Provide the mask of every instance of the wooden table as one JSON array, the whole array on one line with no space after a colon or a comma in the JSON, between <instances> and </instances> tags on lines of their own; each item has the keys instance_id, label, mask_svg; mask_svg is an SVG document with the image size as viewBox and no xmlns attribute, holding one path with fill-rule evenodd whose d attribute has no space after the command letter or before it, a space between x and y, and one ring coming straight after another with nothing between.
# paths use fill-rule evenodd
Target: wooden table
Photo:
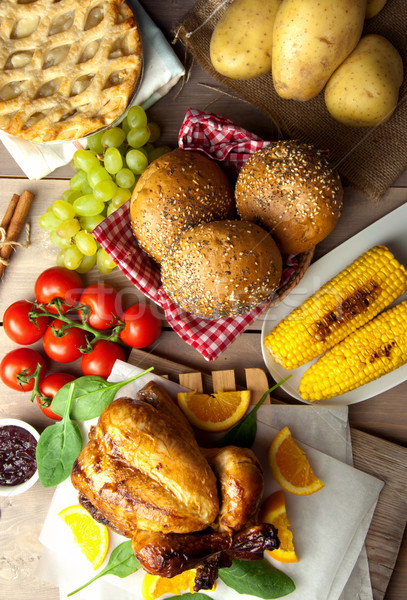
<instances>
[{"instance_id":1,"label":"wooden table","mask_svg":"<svg viewBox=\"0 0 407 600\"><path fill-rule=\"evenodd\" d=\"M17 498L1 498L0 547L0 586L2 598L52 600L59 598L57 589L39 580L34 573L42 550L37 539L54 490L44 490L38 483L30 490ZM55 264L56 249L48 242L47 235L38 227L38 218L55 199L68 187L67 180L72 174L69 165L59 169L41 181L29 181L2 145L0 151L0 212L2 216L13 193L21 193L25 188L36 195L29 216L32 228L30 249L18 249L13 253L10 266L6 270L0 285L0 315L9 304L21 298L32 298L35 279L42 270ZM246 103L219 90L219 85L194 64L184 86L179 85L148 111L150 118L162 127L162 141L176 147L177 133L188 107L215 112L266 138L272 139L275 132L269 119ZM184 364L189 368L205 371L227 369L235 369L238 383L244 385L244 369L248 367L265 368L260 343L261 319L259 319L216 360L209 364L198 353L187 345L167 326L157 342L150 350L157 356ZM380 203L375 204L353 190L346 188L343 214L336 228L316 249L314 260L322 256L345 240L405 202L407 198L407 170L394 184ZM352 426L403 446L407 446L407 412L405 408L407 382L381 395L350 407L350 421ZM14 392L0 383L0 417L10 416L25 419L41 431L49 422L36 407L29 403L29 394ZM193 0L143 0L143 5L171 41L171 28L188 8L193 5ZM405 535L397 563L386 594L386 600L404 600L407 596L407 536ZM104 279L122 291L126 303L132 303L141 296L121 273L117 269L106 277L93 270L86 278L87 282ZM2 356L15 346L0 329ZM281 390L276 393L277 398L291 402L290 398ZM69 371L78 372L78 365L69 365ZM176 46L179 57L183 60L183 50Z\"/></svg>"}]
</instances>

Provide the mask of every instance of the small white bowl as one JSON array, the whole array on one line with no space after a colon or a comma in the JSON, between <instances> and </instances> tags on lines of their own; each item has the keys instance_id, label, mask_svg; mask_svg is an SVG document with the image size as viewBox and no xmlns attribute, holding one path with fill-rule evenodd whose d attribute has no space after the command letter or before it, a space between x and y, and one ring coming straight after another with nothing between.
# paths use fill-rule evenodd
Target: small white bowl
<instances>
[{"instance_id":1,"label":"small white bowl","mask_svg":"<svg viewBox=\"0 0 407 600\"><path fill-rule=\"evenodd\" d=\"M14 496L22 493L27 490L35 484L38 479L38 471L37 469L31 477L31 478L20 484L13 486L6 486L0 485L0 496ZM33 436L37 441L37 443L40 436L38 432L29 424L21 420L12 418L4 418L0 420L0 427L11 425L23 428L24 429L33 435Z\"/></svg>"}]
</instances>

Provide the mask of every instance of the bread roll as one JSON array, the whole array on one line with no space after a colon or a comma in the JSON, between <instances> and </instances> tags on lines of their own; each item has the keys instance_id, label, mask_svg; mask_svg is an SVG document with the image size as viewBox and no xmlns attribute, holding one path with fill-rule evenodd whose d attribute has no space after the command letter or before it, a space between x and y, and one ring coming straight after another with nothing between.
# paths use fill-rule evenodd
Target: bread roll
<instances>
[{"instance_id":1,"label":"bread roll","mask_svg":"<svg viewBox=\"0 0 407 600\"><path fill-rule=\"evenodd\" d=\"M132 195L130 205L130 213L132 229L140 247L159 263L173 241L184 231L200 223L229 218L235 216L235 206L232 187L226 175L216 162L199 152L176 149L153 161L139 178Z\"/></svg>"},{"instance_id":2,"label":"bread roll","mask_svg":"<svg viewBox=\"0 0 407 600\"><path fill-rule=\"evenodd\" d=\"M338 175L329 164L326 153L310 144L289 140L263 147L251 156L240 171L235 188L235 198L239 216L244 220L257 223L272 233L281 251L288 254L296 254L308 251L329 234L339 219L342 207L343 189Z\"/></svg>"},{"instance_id":3,"label":"bread roll","mask_svg":"<svg viewBox=\"0 0 407 600\"><path fill-rule=\"evenodd\" d=\"M268 300L278 287L282 272L282 257L275 242L267 232L256 224L234 220L224 220L199 225L183 233L173 244L161 263L161 274L163 287L170 298L183 309L195 316L212 319L233 316L247 312Z\"/></svg>"}]
</instances>

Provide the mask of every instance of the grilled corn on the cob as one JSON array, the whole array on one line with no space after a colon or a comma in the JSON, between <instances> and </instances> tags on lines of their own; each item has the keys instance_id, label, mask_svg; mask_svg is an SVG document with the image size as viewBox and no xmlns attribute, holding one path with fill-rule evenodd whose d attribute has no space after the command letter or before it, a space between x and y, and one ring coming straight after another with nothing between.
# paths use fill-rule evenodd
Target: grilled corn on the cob
<instances>
[{"instance_id":1,"label":"grilled corn on the cob","mask_svg":"<svg viewBox=\"0 0 407 600\"><path fill-rule=\"evenodd\" d=\"M317 360L304 374L300 382L299 391L302 398L311 402L322 400L343 394L380 377L398 368L407 362L407 300L381 314L356 331Z\"/></svg>"},{"instance_id":2,"label":"grilled corn on the cob","mask_svg":"<svg viewBox=\"0 0 407 600\"><path fill-rule=\"evenodd\" d=\"M320 355L373 318L407 290L407 270L385 246L380 245L372 248L359 257L349 266L325 284L299 307L294 310L275 327L265 338L264 343L276 362L280 364L286 369L294 369L312 360Z\"/></svg>"}]
</instances>

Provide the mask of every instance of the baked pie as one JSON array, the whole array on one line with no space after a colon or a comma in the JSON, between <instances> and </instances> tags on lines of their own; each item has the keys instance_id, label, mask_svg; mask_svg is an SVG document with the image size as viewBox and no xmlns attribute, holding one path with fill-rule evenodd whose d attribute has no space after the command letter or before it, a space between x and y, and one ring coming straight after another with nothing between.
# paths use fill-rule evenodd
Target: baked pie
<instances>
[{"instance_id":1,"label":"baked pie","mask_svg":"<svg viewBox=\"0 0 407 600\"><path fill-rule=\"evenodd\" d=\"M141 77L142 67L142 45L136 19L130 7L122 0L1 0L0 8L0 128L10 134L35 142L61 141L78 139L110 124L123 114Z\"/></svg>"}]
</instances>

